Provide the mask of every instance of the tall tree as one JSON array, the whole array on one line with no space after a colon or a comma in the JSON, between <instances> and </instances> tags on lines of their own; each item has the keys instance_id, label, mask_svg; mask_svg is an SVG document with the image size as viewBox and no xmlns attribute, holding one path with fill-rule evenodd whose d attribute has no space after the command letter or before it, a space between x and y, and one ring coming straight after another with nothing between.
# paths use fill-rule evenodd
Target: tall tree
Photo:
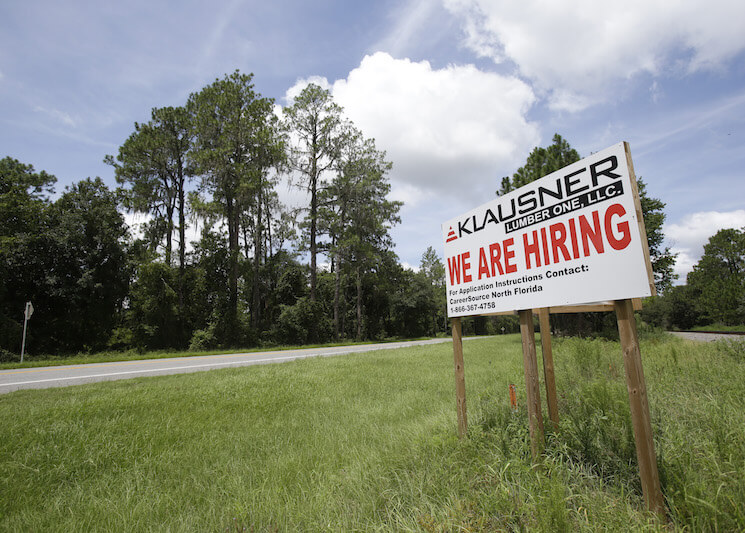
<instances>
[{"instance_id":1,"label":"tall tree","mask_svg":"<svg viewBox=\"0 0 745 533\"><path fill-rule=\"evenodd\" d=\"M728 325L742 324L745 319L745 227L741 230L733 229L720 229L704 247L704 254L687 277L687 283L697 297L699 310L704 319L710 323L722 323Z\"/></svg>"},{"instance_id":2,"label":"tall tree","mask_svg":"<svg viewBox=\"0 0 745 533\"><path fill-rule=\"evenodd\" d=\"M192 145L192 128L190 115L184 107L152 108L150 121L144 124L135 123L135 130L120 148L116 160L110 154L103 160L114 167L117 181L124 186L124 205L133 211L147 214L152 217L147 233L154 248L164 240L165 264L170 268L172 264L172 246L174 225L178 231L178 273L176 285L177 297L177 316L183 327L176 328L175 335L180 338L171 340L183 345L184 325L186 250L186 184L192 173L187 166L187 158ZM174 222L174 213L177 213L177 222Z\"/></svg>"},{"instance_id":3,"label":"tall tree","mask_svg":"<svg viewBox=\"0 0 745 533\"><path fill-rule=\"evenodd\" d=\"M328 235L331 241L321 245L329 254L331 261L331 268L334 275L334 291L333 314L334 332L336 340L340 337L341 329L341 308L343 304L342 287L343 266L348 258L349 253L346 242L343 238L344 232L348 230L350 218L351 205L354 200L355 174L348 172L352 167L353 162L359 158L363 140L362 133L347 124L344 134L344 144L340 143L335 167L336 176L318 195L318 217L319 221L317 229L320 233Z\"/></svg>"},{"instance_id":4,"label":"tall tree","mask_svg":"<svg viewBox=\"0 0 745 533\"><path fill-rule=\"evenodd\" d=\"M122 217L118 211L116 195L106 187L99 178L84 180L69 187L53 205L42 196L54 179L47 174L35 175L31 167L10 163L15 170L4 184L14 183L9 196L0 193L0 204L9 205L19 216L11 235L0 237L0 314L6 314L14 321L20 319L24 301L32 300L35 310L35 326L29 339L31 350L64 353L105 347L127 292L130 275L127 253L128 233ZM30 188L26 199L21 203L23 188ZM13 351L15 342L20 343L20 335L6 348ZM0 329L14 328L6 322Z\"/></svg>"},{"instance_id":5,"label":"tall tree","mask_svg":"<svg viewBox=\"0 0 745 533\"><path fill-rule=\"evenodd\" d=\"M242 74L238 70L190 96L188 105L194 116L195 147L192 158L202 178L202 187L211 193L214 201L219 205L228 230L229 271L228 276L229 301L227 321L229 325L227 329L232 337L226 342L235 342L237 333L238 284L240 255L239 243L242 214L261 207L266 184L265 177L270 168L278 164L284 153L284 144L277 127L275 116L272 111L273 100L262 97L254 89L252 74ZM260 260L260 250L254 250L256 261ZM259 214L257 226L261 232L262 222Z\"/></svg>"},{"instance_id":6,"label":"tall tree","mask_svg":"<svg viewBox=\"0 0 745 533\"><path fill-rule=\"evenodd\" d=\"M127 248L129 234L121 214L117 208L117 198L114 192L109 190L100 178L82 180L69 187L53 206L51 229L54 245L54 261L47 275L47 281L57 312L51 323L56 341L61 348L72 351L78 349L95 350L104 348L114 326L127 294L130 276Z\"/></svg>"},{"instance_id":7,"label":"tall tree","mask_svg":"<svg viewBox=\"0 0 745 533\"><path fill-rule=\"evenodd\" d=\"M5 157L0 162L0 246L9 244L15 238L23 234L35 231L41 221L41 213L48 204L50 194L53 194L56 178L43 170L37 173L32 166L21 163L17 160L10 157Z\"/></svg>"},{"instance_id":8,"label":"tall tree","mask_svg":"<svg viewBox=\"0 0 745 533\"><path fill-rule=\"evenodd\" d=\"M191 176L186 164L188 153L191 147L191 119L186 109L182 107L152 108L150 121L143 124L135 123L135 130L120 148L116 159L109 154L104 161L114 167L117 182L128 187L124 189L126 207L134 211L152 216L157 241L164 240L165 262L169 267L172 263L172 246L174 227L178 227L179 239L179 267L182 273L185 265L185 241L186 219L185 190L186 180ZM174 222L174 212L178 212L178 224Z\"/></svg>"},{"instance_id":9,"label":"tall tree","mask_svg":"<svg viewBox=\"0 0 745 533\"><path fill-rule=\"evenodd\" d=\"M36 172L32 165L26 165L10 157L5 157L0 162L0 351L15 352L20 350L22 312L26 301L33 300L36 309L43 309L38 298L41 293L39 281L45 279L49 259L47 229L49 225L50 194L54 192L55 177L43 171Z\"/></svg>"},{"instance_id":10,"label":"tall tree","mask_svg":"<svg viewBox=\"0 0 745 533\"><path fill-rule=\"evenodd\" d=\"M334 218L328 226L332 242L331 254L336 260L336 269L346 268L355 279L356 337L362 339L363 327L363 275L374 268L381 258L393 245L388 229L400 220L398 213L402 202L387 200L391 188L386 175L393 165L385 159L385 153L376 149L374 141L356 134L346 146L332 187L324 195L332 196L339 207ZM338 307L338 276L335 303ZM338 310L335 314L338 321Z\"/></svg>"},{"instance_id":11,"label":"tall tree","mask_svg":"<svg viewBox=\"0 0 745 533\"><path fill-rule=\"evenodd\" d=\"M314 84L309 84L299 95L291 106L284 108L285 127L290 139L290 167L300 175L300 182L310 195L310 205L307 219L308 223L307 227L310 257L310 299L314 302L316 298L318 212L319 204L318 193L324 187L323 174L333 168L339 155L343 129L342 108L333 102L330 92Z\"/></svg>"},{"instance_id":12,"label":"tall tree","mask_svg":"<svg viewBox=\"0 0 745 533\"><path fill-rule=\"evenodd\" d=\"M267 282L264 269L274 252L274 246L278 244L277 251L281 248L284 241L292 232L287 227L289 216L274 189L277 182L276 176L268 175L261 178L253 189L254 195L249 202L250 209L242 214L241 220L245 258L248 261L252 253L251 314L251 322L253 327L257 329L261 327L262 316L265 305Z\"/></svg>"},{"instance_id":13,"label":"tall tree","mask_svg":"<svg viewBox=\"0 0 745 533\"><path fill-rule=\"evenodd\" d=\"M429 246L422 256L420 263L420 271L427 281L429 286L428 294L429 306L431 311L433 334L446 327L446 297L445 268L443 263L433 247Z\"/></svg>"}]
</instances>

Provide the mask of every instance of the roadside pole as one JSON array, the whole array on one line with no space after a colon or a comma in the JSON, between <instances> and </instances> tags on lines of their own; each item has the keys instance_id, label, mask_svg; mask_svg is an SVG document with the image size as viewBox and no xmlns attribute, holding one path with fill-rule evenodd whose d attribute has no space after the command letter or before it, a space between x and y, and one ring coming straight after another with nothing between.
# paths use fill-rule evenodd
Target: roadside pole
<instances>
[{"instance_id":1,"label":"roadside pole","mask_svg":"<svg viewBox=\"0 0 745 533\"><path fill-rule=\"evenodd\" d=\"M29 301L26 305L24 312L24 323L22 343L21 356L20 362L22 363L24 358L25 347L27 328L27 323L34 311L33 304Z\"/></svg>"}]
</instances>

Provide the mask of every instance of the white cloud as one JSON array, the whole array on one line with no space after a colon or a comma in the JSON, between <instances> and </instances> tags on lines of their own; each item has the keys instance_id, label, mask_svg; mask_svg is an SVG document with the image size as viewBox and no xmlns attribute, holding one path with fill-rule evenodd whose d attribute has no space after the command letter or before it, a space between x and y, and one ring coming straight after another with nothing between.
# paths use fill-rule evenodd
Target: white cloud
<instances>
[{"instance_id":1,"label":"white cloud","mask_svg":"<svg viewBox=\"0 0 745 533\"><path fill-rule=\"evenodd\" d=\"M404 205L408 207L416 207L420 205L432 195L415 186L405 183L397 182L392 184L391 191L389 195L390 200L403 202Z\"/></svg>"},{"instance_id":2,"label":"white cloud","mask_svg":"<svg viewBox=\"0 0 745 533\"><path fill-rule=\"evenodd\" d=\"M345 113L366 136L375 138L379 148L386 150L388 158L394 163L392 178L394 188L404 199L430 193L456 195L471 204L483 202L485 194L492 195L503 175L511 174L540 139L537 126L526 119L526 113L534 101L533 91L519 79L481 71L471 65L433 69L427 61L415 62L405 59L395 59L388 54L379 52L365 57L359 66L350 72L347 78L336 81L330 85L335 101L344 107ZM300 80L285 96L289 101L309 80ZM323 85L326 80L315 77L315 82Z\"/></svg>"},{"instance_id":3,"label":"white cloud","mask_svg":"<svg viewBox=\"0 0 745 533\"><path fill-rule=\"evenodd\" d=\"M664 96L664 94L657 81L655 79L649 89L650 96L653 102L656 103Z\"/></svg>"},{"instance_id":4,"label":"white cloud","mask_svg":"<svg viewBox=\"0 0 745 533\"><path fill-rule=\"evenodd\" d=\"M152 220L152 216L149 214L145 214L126 210L121 212L125 223L129 229L134 239L135 238L142 238L144 235L144 225Z\"/></svg>"},{"instance_id":5,"label":"white cloud","mask_svg":"<svg viewBox=\"0 0 745 533\"><path fill-rule=\"evenodd\" d=\"M35 106L33 111L46 115L59 122L67 126L76 127L77 123L75 119L69 114L65 112L55 109L48 109L44 107L40 106Z\"/></svg>"},{"instance_id":6,"label":"white cloud","mask_svg":"<svg viewBox=\"0 0 745 533\"><path fill-rule=\"evenodd\" d=\"M556 109L577 110L613 97L615 84L643 73L657 75L672 70L687 72L720 67L728 60L745 50L745 34L742 30L742 21L745 17L745 3L726 0L711 0L704 2L697 0L633 0L621 3L598 2L594 0L575 0L567 2L488 0L444 0L446 8L463 20L464 44L479 55L492 58L496 62L513 61L521 75L533 81L541 92L547 94L550 104Z\"/></svg>"},{"instance_id":7,"label":"white cloud","mask_svg":"<svg viewBox=\"0 0 745 533\"><path fill-rule=\"evenodd\" d=\"M401 266L405 269L411 270L418 273L421 269L420 265L413 265L405 261L401 261Z\"/></svg>"},{"instance_id":8,"label":"white cloud","mask_svg":"<svg viewBox=\"0 0 745 533\"><path fill-rule=\"evenodd\" d=\"M680 275L679 282L684 283L687 274L699 260L703 252L703 247L716 232L722 229L745 227L745 210L741 209L728 212L711 211L694 213L686 216L678 223L665 225L664 232L673 252L678 253L678 257L675 266L675 272Z\"/></svg>"},{"instance_id":9,"label":"white cloud","mask_svg":"<svg viewBox=\"0 0 745 533\"><path fill-rule=\"evenodd\" d=\"M371 47L370 52L384 51L394 56L403 55L413 42L420 38L422 33L428 26L437 7L438 0L409 0L395 7L391 16L391 27L385 36Z\"/></svg>"},{"instance_id":10,"label":"white cloud","mask_svg":"<svg viewBox=\"0 0 745 533\"><path fill-rule=\"evenodd\" d=\"M216 20L210 31L207 32L207 38L203 45L197 61L200 71L213 59L221 47L222 42L225 38L228 27L235 21L236 12L243 0L233 0L217 10Z\"/></svg>"}]
</instances>

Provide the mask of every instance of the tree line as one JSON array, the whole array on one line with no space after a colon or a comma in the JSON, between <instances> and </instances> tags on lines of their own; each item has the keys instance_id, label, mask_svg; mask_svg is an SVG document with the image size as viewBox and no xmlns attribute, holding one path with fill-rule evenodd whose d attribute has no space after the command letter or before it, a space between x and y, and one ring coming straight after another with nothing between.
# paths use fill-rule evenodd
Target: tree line
<instances>
[{"instance_id":1,"label":"tree line","mask_svg":"<svg viewBox=\"0 0 745 533\"><path fill-rule=\"evenodd\" d=\"M737 229L720 229L704 247L703 255L687 276L685 284L672 287L657 298L647 301L642 313L643 320L660 328L687 330L699 326L720 329L745 325L745 228Z\"/></svg>"},{"instance_id":2,"label":"tree line","mask_svg":"<svg viewBox=\"0 0 745 533\"><path fill-rule=\"evenodd\" d=\"M389 200L391 161L347 119L328 91L311 83L284 109L254 90L253 76L236 71L192 94L182 107L153 108L149 122L137 123L116 154L106 156L119 186L112 191L98 178L78 181L52 202L56 177L9 157L0 161L0 352L7 359L19 352L25 301L32 301L35 309L27 344L30 353L69 353L113 349L202 349L260 345L318 343L341 339L372 339L433 335L445 329L444 268L434 249L425 251L419 271L403 268L392 250L390 228L399 221L400 202ZM291 209L280 202L276 186L285 175L298 188L307 192L308 206ZM125 224L121 208L146 218L141 235L133 235ZM187 228L198 228L199 238L189 246Z\"/></svg>"},{"instance_id":3,"label":"tree line","mask_svg":"<svg viewBox=\"0 0 745 533\"><path fill-rule=\"evenodd\" d=\"M418 271L402 267L393 251L389 229L399 221L400 203L389 199L391 161L347 119L328 91L311 83L284 109L255 91L252 75L234 72L191 95L182 107L153 108L149 122L135 123L133 132L106 162L113 167L118 187L112 191L99 178L82 180L70 186L53 202L55 176L9 157L0 160L0 359L13 359L20 351L25 301L33 301L35 312L26 344L30 353L68 354L81 351L202 349L327 342L332 340L430 336L447 331L443 262L432 247L424 251ZM642 318L655 326L685 328L704 323L742 324L745 314L745 238L740 230L723 230L713 237L685 286L673 286L675 255L663 245L664 202L648 196L643 179L638 182L656 287L662 296L646 300ZM569 143L557 133L548 147L536 147L513 176L503 178L496 195L504 194L580 159ZM607 312L551 316L553 330L568 334L614 334L615 322ZM466 334L517 332L517 320L506 316L468 318L462 323ZM287 176L295 187L307 192L307 206L291 209L280 202L276 187ZM132 235L120 211L142 214L146 220L140 234ZM187 244L188 227L198 228L198 240Z\"/></svg>"}]
</instances>

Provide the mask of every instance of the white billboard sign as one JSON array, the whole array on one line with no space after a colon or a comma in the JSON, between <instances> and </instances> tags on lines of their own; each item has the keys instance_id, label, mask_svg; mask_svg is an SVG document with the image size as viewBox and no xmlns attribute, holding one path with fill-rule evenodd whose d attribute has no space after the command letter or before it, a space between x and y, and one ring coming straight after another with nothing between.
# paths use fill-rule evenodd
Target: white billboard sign
<instances>
[{"instance_id":1,"label":"white billboard sign","mask_svg":"<svg viewBox=\"0 0 745 533\"><path fill-rule=\"evenodd\" d=\"M448 317L456 317L649 296L654 288L636 183L627 144L619 143L498 198L442 224L445 257Z\"/></svg>"}]
</instances>

